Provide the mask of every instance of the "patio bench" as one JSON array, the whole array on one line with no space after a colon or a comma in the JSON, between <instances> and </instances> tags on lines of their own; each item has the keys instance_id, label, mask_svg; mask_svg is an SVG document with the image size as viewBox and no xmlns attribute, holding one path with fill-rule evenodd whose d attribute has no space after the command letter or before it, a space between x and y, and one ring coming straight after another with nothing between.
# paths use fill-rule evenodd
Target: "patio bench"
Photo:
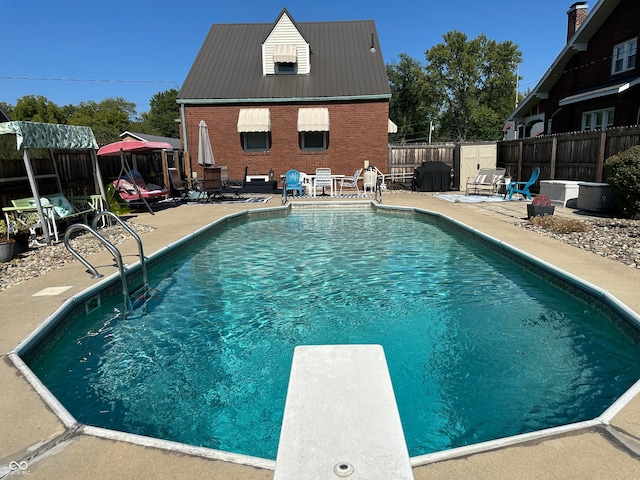
<instances>
[{"instance_id":1,"label":"patio bench","mask_svg":"<svg viewBox=\"0 0 640 480\"><path fill-rule=\"evenodd\" d=\"M66 197L61 194L55 194L53 195L41 196L41 205L45 214L48 223L49 231L53 233L56 242L59 241L59 233L57 223L62 222L68 223L79 218L85 223L87 223L87 216L92 213L102 210L102 195L76 196ZM35 197L27 197L29 198L12 199L12 207L3 207L3 211L8 224L11 218L18 220L20 216L32 213L38 213ZM35 230L42 227L42 218L37 223L29 228L33 238L35 238Z\"/></svg>"}]
</instances>

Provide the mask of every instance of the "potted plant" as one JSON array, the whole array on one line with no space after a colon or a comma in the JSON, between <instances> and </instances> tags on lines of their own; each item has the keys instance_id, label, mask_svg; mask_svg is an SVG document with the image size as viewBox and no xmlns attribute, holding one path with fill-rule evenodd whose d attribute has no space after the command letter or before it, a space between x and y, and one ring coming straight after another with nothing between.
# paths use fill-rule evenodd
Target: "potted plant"
<instances>
[{"instance_id":1,"label":"potted plant","mask_svg":"<svg viewBox=\"0 0 640 480\"><path fill-rule=\"evenodd\" d=\"M528 219L534 216L543 215L553 215L555 207L551 202L550 198L544 195L538 195L533 199L532 203L527 205L527 209Z\"/></svg>"},{"instance_id":2,"label":"potted plant","mask_svg":"<svg viewBox=\"0 0 640 480\"><path fill-rule=\"evenodd\" d=\"M11 239L9 236L9 227L4 220L0 219L0 262L5 262L10 260L13 256L13 252L15 240Z\"/></svg>"}]
</instances>

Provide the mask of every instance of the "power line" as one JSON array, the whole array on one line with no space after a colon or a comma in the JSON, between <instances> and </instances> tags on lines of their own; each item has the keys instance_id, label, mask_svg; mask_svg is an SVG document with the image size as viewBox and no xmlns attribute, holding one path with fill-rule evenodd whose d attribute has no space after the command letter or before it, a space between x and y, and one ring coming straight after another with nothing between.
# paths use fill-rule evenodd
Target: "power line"
<instances>
[{"instance_id":1,"label":"power line","mask_svg":"<svg viewBox=\"0 0 640 480\"><path fill-rule=\"evenodd\" d=\"M112 79L90 79L68 78L38 77L26 77L4 76L0 76L0 79L7 80L50 81L73 82L102 83L137 83L160 84L173 84L178 89L180 88L177 82L164 80L134 80Z\"/></svg>"}]
</instances>

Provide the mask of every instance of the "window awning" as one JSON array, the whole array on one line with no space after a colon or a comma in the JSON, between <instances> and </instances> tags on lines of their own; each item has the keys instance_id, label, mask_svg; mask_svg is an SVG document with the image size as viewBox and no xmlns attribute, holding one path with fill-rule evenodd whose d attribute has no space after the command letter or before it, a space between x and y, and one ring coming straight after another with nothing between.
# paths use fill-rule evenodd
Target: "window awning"
<instances>
[{"instance_id":1,"label":"window awning","mask_svg":"<svg viewBox=\"0 0 640 480\"><path fill-rule=\"evenodd\" d=\"M397 125L394 122L389 119L388 120L388 133L391 134L397 133L398 127L397 129Z\"/></svg>"},{"instance_id":2,"label":"window awning","mask_svg":"<svg viewBox=\"0 0 640 480\"><path fill-rule=\"evenodd\" d=\"M248 108L246 109L240 109L237 127L238 132L270 132L270 113L268 108Z\"/></svg>"},{"instance_id":3,"label":"window awning","mask_svg":"<svg viewBox=\"0 0 640 480\"><path fill-rule=\"evenodd\" d=\"M274 55L273 59L275 63L297 63L297 50L295 45L289 44L275 44Z\"/></svg>"},{"instance_id":4,"label":"window awning","mask_svg":"<svg viewBox=\"0 0 640 480\"><path fill-rule=\"evenodd\" d=\"M298 132L311 131L329 131L329 115L328 108L301 108L298 112Z\"/></svg>"},{"instance_id":5,"label":"window awning","mask_svg":"<svg viewBox=\"0 0 640 480\"><path fill-rule=\"evenodd\" d=\"M559 106L562 106L611 95L615 95L623 92L630 88L640 84L640 76L630 81L610 86L596 89L563 98L559 103Z\"/></svg>"}]
</instances>

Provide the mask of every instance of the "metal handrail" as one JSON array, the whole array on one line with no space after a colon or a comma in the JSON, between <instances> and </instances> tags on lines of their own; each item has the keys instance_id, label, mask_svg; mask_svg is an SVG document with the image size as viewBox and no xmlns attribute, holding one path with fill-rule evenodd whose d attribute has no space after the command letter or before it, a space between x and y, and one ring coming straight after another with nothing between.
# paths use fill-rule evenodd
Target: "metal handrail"
<instances>
[{"instance_id":1,"label":"metal handrail","mask_svg":"<svg viewBox=\"0 0 640 480\"><path fill-rule=\"evenodd\" d=\"M143 250L142 241L135 231L130 228L127 224L116 215L109 211L100 211L102 212L97 212L92 222L93 230L97 229L98 221L103 217L109 217L117 222L137 241L139 255L143 278L143 286L145 289L145 293L148 286L146 263L146 258Z\"/></svg>"},{"instance_id":2,"label":"metal handrail","mask_svg":"<svg viewBox=\"0 0 640 480\"><path fill-rule=\"evenodd\" d=\"M66 229L64 239L64 243L68 251L87 267L93 278L99 278L104 277L69 244L70 236L74 231L84 230L94 235L109 251L113 256L119 269L122 285L122 290L124 301L124 315L130 308L130 302L127 283L123 261L120 251L104 237L95 230L89 226L84 224L75 224Z\"/></svg>"}]
</instances>

